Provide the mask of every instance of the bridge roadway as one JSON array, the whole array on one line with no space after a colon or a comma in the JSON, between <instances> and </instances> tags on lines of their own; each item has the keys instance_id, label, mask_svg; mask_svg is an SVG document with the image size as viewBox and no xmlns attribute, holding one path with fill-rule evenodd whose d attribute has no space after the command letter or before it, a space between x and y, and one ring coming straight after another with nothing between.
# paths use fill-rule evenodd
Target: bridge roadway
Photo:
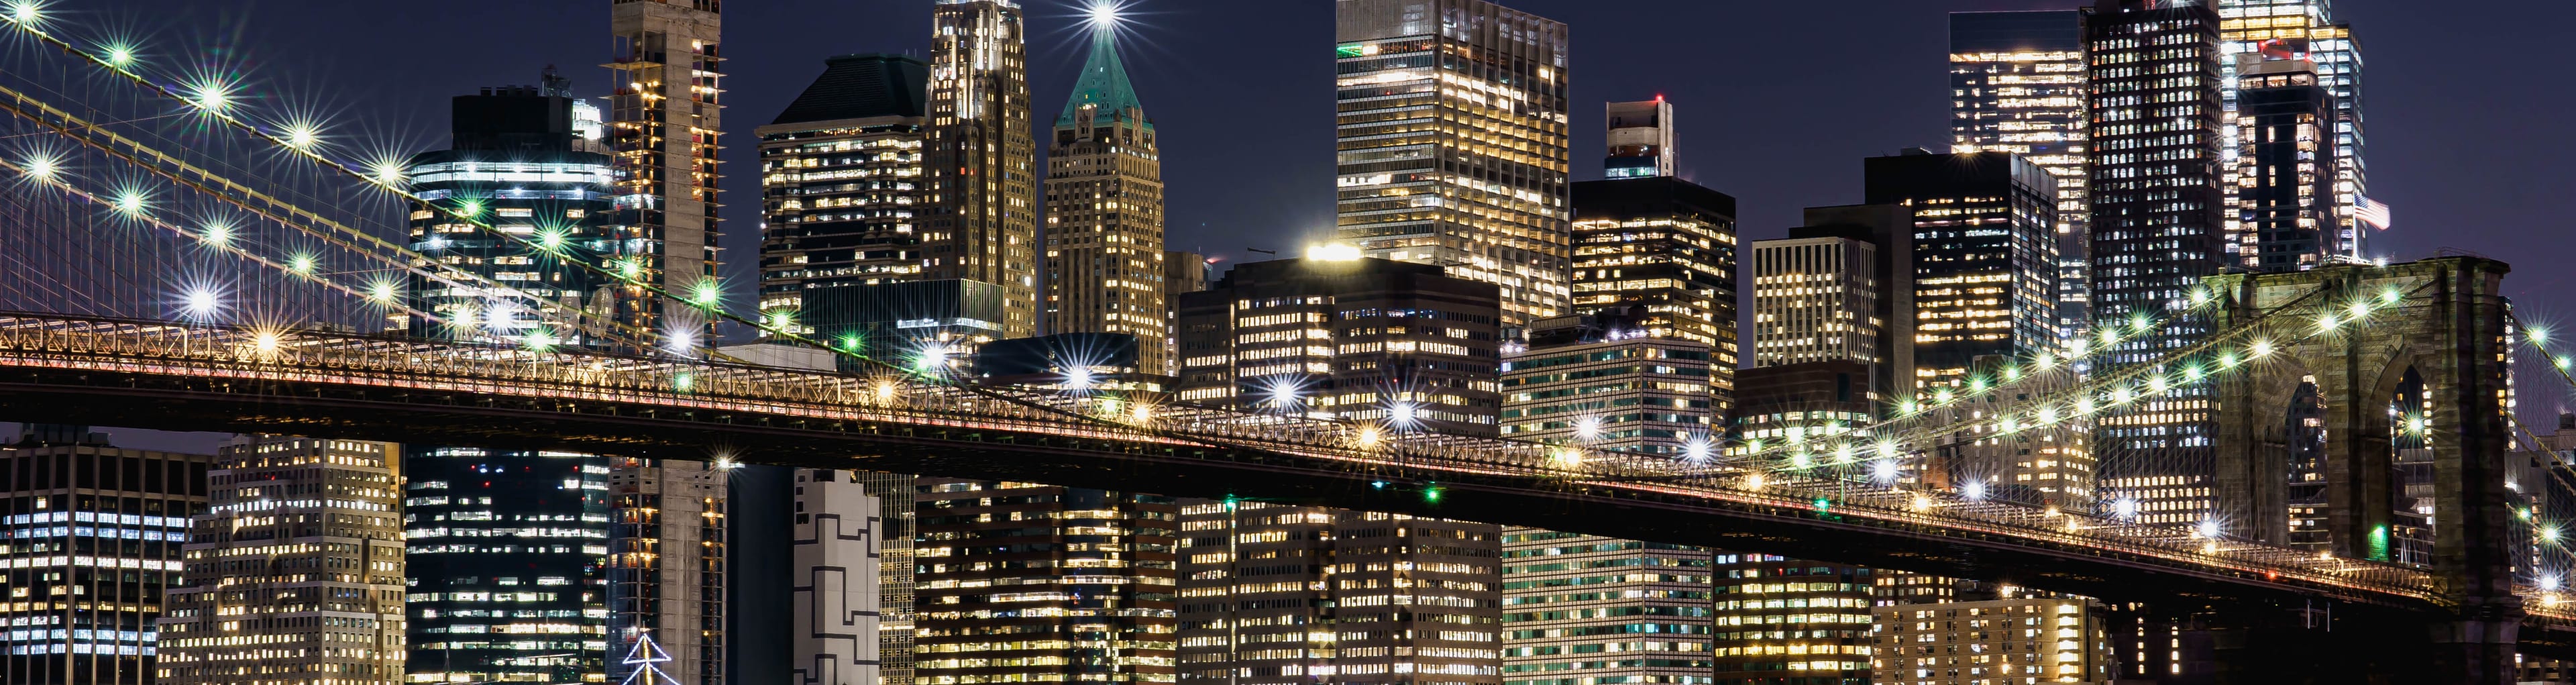
<instances>
[{"instance_id":1,"label":"bridge roadway","mask_svg":"<svg viewBox=\"0 0 2576 685\"><path fill-rule=\"evenodd\" d=\"M2303 606L2319 601L2339 603L2343 617L2435 622L2447 606L2439 580L2422 570L2229 541L2196 539L2190 531L1820 477L1684 464L1667 458L1591 451L1572 464L1553 448L1528 443L1425 435L1382 435L1372 427L1297 417L1173 406L1137 408L1094 397L940 385L896 375L865 376L566 351L536 351L386 337L0 313L0 415L14 420L285 434L498 448L572 450L684 461L733 456L751 462L1042 482L1207 497L1241 497L1484 521L1840 561L2168 606ZM2549 598L2529 601L2523 644L2576 656L2576 608Z\"/></svg>"}]
</instances>

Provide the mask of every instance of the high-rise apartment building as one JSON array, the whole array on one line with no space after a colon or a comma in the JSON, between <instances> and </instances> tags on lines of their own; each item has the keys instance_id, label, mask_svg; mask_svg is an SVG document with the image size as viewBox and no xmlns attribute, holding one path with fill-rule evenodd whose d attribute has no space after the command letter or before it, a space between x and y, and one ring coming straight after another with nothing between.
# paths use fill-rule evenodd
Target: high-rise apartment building
<instances>
[{"instance_id":1,"label":"high-rise apartment building","mask_svg":"<svg viewBox=\"0 0 2576 685\"><path fill-rule=\"evenodd\" d=\"M413 308L441 318L415 317L406 327L416 336L517 344L534 338L551 344L600 345L599 331L566 326L562 322L614 311L611 283L580 266L618 259L624 227L616 224L615 172L602 144L598 110L570 96L570 81L548 72L538 86L499 87L453 98L451 149L419 153L406 162L403 177L423 203L409 214L409 239L415 265L439 274L470 274L490 280L491 288L460 279L411 275L407 290ZM432 208L448 209L482 218L499 231L554 246L551 255L542 255Z\"/></svg>"},{"instance_id":2,"label":"high-rise apartment building","mask_svg":"<svg viewBox=\"0 0 2576 685\"><path fill-rule=\"evenodd\" d=\"M1737 246L1734 198L1678 178L1660 176L1583 182L1574 185L1575 213L1572 313L1638 315L1638 327L1652 336L1680 338L1709 346L1714 354L1709 387L1720 416L1731 406L1739 354L1737 327Z\"/></svg>"},{"instance_id":3,"label":"high-rise apartment building","mask_svg":"<svg viewBox=\"0 0 2576 685\"><path fill-rule=\"evenodd\" d=\"M819 321L808 310L807 299L845 299L848 291L924 279L927 182L923 155L926 121L927 64L914 58L874 54L830 57L822 74L769 124L759 128L764 218L759 309L766 320L808 335L855 322Z\"/></svg>"},{"instance_id":4,"label":"high-rise apartment building","mask_svg":"<svg viewBox=\"0 0 2576 685\"><path fill-rule=\"evenodd\" d=\"M794 475L791 583L793 595L789 635L794 643L789 670L795 682L813 685L880 685L881 585L879 543L884 533L879 499L868 495L854 472L827 469L798 469Z\"/></svg>"},{"instance_id":5,"label":"high-rise apartment building","mask_svg":"<svg viewBox=\"0 0 2576 685\"><path fill-rule=\"evenodd\" d=\"M2236 204L2231 216L2238 226L2232 262L2248 269L2273 272L2306 270L2327 264L2338 257L2357 258L2361 256L2336 217L2334 186L2337 173L2331 156L2336 113L2332 93L2319 82L2314 63L2303 60L2262 60L2252 55L2237 56L2237 105L2231 127L2236 133Z\"/></svg>"},{"instance_id":6,"label":"high-rise apartment building","mask_svg":"<svg viewBox=\"0 0 2576 685\"><path fill-rule=\"evenodd\" d=\"M2344 255L2367 259L2370 235L2358 213L2368 191L2362 83L2363 61L2352 27L2335 14L2331 0L2215 0L2220 18L2222 97L2227 112L2244 112L2241 65L2272 61L2306 61L2312 65L2318 84L2332 95L2331 134L2321 140L2320 160L2331 158L2333 223L2326 236L2351 250ZM2223 171L2234 175L2244 167L2238 156L2249 142L2242 127L2231 121L2223 142L2223 151L2235 164ZM2231 191L2243 188L2241 178L2225 186ZM2255 230L2241 225L2233 225L2230 232Z\"/></svg>"},{"instance_id":7,"label":"high-rise apartment building","mask_svg":"<svg viewBox=\"0 0 2576 685\"><path fill-rule=\"evenodd\" d=\"M1889 402L1874 389L1875 366L1858 361L1846 359L1770 365L1746 369L1739 375L1745 386L1735 411L1728 419L1730 452L1749 452L1757 444L1778 445L1787 440L1800 440L1823 435L1842 435L1872 424L1885 415Z\"/></svg>"},{"instance_id":8,"label":"high-rise apartment building","mask_svg":"<svg viewBox=\"0 0 2576 685\"><path fill-rule=\"evenodd\" d=\"M1361 257L1346 246L1324 246L1304 258L1238 265L1211 289L1180 296L1177 318L1182 361L1177 398L1184 402L1251 410L1318 414L1376 423L1398 432L1421 431L1467 435L1494 436L1499 408L1497 287L1444 274L1440 267Z\"/></svg>"},{"instance_id":9,"label":"high-rise apartment building","mask_svg":"<svg viewBox=\"0 0 2576 685\"><path fill-rule=\"evenodd\" d=\"M155 683L161 636L155 623L165 615L166 589L184 584L183 548L192 517L207 511L210 456L117 448L85 426L28 424L0 454L0 503L5 503L6 547L0 547L0 592L10 599L0 605L0 682L76 685L147 685Z\"/></svg>"},{"instance_id":10,"label":"high-rise apartment building","mask_svg":"<svg viewBox=\"0 0 2576 685\"><path fill-rule=\"evenodd\" d=\"M1055 124L1050 142L1046 188L1044 305L1047 332L1124 334L1136 337L1140 365L1149 373L1168 376L1177 372L1169 353L1163 185L1156 129L1146 116L1125 71L1115 40L1115 22L1094 22L1091 49L1073 93Z\"/></svg>"},{"instance_id":11,"label":"high-rise apartment building","mask_svg":"<svg viewBox=\"0 0 2576 685\"><path fill-rule=\"evenodd\" d=\"M1715 682L1719 685L1868 685L1873 648L1870 641L1873 569L1763 554L1719 551L1712 563Z\"/></svg>"},{"instance_id":12,"label":"high-rise apartment building","mask_svg":"<svg viewBox=\"0 0 2576 685\"><path fill-rule=\"evenodd\" d=\"M1337 240L1359 246L1366 256L1443 266L1452 276L1500 286L1506 326L1565 313L1571 245L1568 38L1566 25L1484 0L1337 0Z\"/></svg>"},{"instance_id":13,"label":"high-rise apartment building","mask_svg":"<svg viewBox=\"0 0 2576 685\"><path fill-rule=\"evenodd\" d=\"M597 455L412 446L403 455L405 559L410 576L405 619L411 633L406 677L416 682L501 681L572 683L606 678L609 643L604 561L609 549L609 459Z\"/></svg>"},{"instance_id":14,"label":"high-rise apartment building","mask_svg":"<svg viewBox=\"0 0 2576 685\"><path fill-rule=\"evenodd\" d=\"M193 519L185 546L187 586L171 588L164 599L158 684L393 685L405 682L405 547L397 476L400 447L387 443L266 436L237 436L222 448L209 475L209 508Z\"/></svg>"},{"instance_id":15,"label":"high-rise apartment building","mask_svg":"<svg viewBox=\"0 0 2576 685\"><path fill-rule=\"evenodd\" d=\"M719 195L723 61L720 0L612 0L610 15L614 61L605 65L616 72L607 136L617 164L614 234L619 256L641 271L634 284L618 286L617 314L631 326L670 336L711 334L713 323L677 302L650 294L638 284L651 284L684 297L718 278Z\"/></svg>"},{"instance_id":16,"label":"high-rise apartment building","mask_svg":"<svg viewBox=\"0 0 2576 685\"><path fill-rule=\"evenodd\" d=\"M1867 202L1905 206L1912 216L1913 248L1907 256L1913 276L1915 378L1897 389L1899 398L1920 396L1941 388L1967 385L1973 360L1989 354L2026 358L2057 347L2056 282L2059 275L2057 241L2053 228L2057 204L2054 175L2019 155L2005 152L1937 154L1918 148L1896 155L1865 159Z\"/></svg>"},{"instance_id":17,"label":"high-rise apartment building","mask_svg":"<svg viewBox=\"0 0 2576 685\"><path fill-rule=\"evenodd\" d=\"M1659 97L1651 101L1613 102L1606 104L1608 152L1604 165L1606 178L1666 177L1675 175L1677 154L1672 104Z\"/></svg>"},{"instance_id":18,"label":"high-rise apartment building","mask_svg":"<svg viewBox=\"0 0 2576 685\"><path fill-rule=\"evenodd\" d=\"M1131 684L1174 682L1175 663L1176 503L1159 495L1011 482L924 479L920 481L916 510L916 639L913 667L914 682L938 685L985 683L1084 682Z\"/></svg>"},{"instance_id":19,"label":"high-rise apartment building","mask_svg":"<svg viewBox=\"0 0 2576 685\"><path fill-rule=\"evenodd\" d=\"M2060 276L2054 300L2061 335L2078 334L2089 325L2083 263L2089 218L2088 76L2084 23L2090 12L2080 10L2008 12L1963 12L1950 14L1950 54L1953 96L1953 153L1997 151L2018 154L2051 173L2057 182L2055 235L2058 239Z\"/></svg>"},{"instance_id":20,"label":"high-rise apartment building","mask_svg":"<svg viewBox=\"0 0 2576 685\"><path fill-rule=\"evenodd\" d=\"M1189 500L1181 507L1179 680L1192 685L1300 685L1319 681L1360 685L1501 685L1499 535L1496 526L1407 516L1244 501Z\"/></svg>"},{"instance_id":21,"label":"high-rise apartment building","mask_svg":"<svg viewBox=\"0 0 2576 685\"><path fill-rule=\"evenodd\" d=\"M930 220L927 227L925 273L929 278L974 281L1001 288L1001 338L1029 337L1038 333L1039 197L1026 62L1026 32L1022 9L1016 0L938 0L933 12L933 44L929 84L930 120L924 156L928 166Z\"/></svg>"},{"instance_id":22,"label":"high-rise apartment building","mask_svg":"<svg viewBox=\"0 0 2576 685\"><path fill-rule=\"evenodd\" d=\"M1976 685L1982 683L2076 683L2108 685L2113 677L2110 633L2099 604L2092 600L2027 598L1929 604L1896 604L1877 607L1874 635L1877 651L1871 660L1871 682L1883 685Z\"/></svg>"},{"instance_id":23,"label":"high-rise apartment building","mask_svg":"<svg viewBox=\"0 0 2576 685\"><path fill-rule=\"evenodd\" d=\"M2217 11L2207 3L2101 0L2087 27L2088 60L2092 70L2091 305L2095 321L2150 321L2154 329L2094 353L2096 362L2112 368L2149 361L2202 341L2212 330L2208 319L2175 309L2203 279L2221 269L2226 199L2220 191L2222 122ZM2095 445L2105 502L2149 502L2179 515L2207 509L2213 468L2211 388L2205 383L2181 385L2166 394L2103 413L2097 424Z\"/></svg>"},{"instance_id":24,"label":"high-rise apartment building","mask_svg":"<svg viewBox=\"0 0 2576 685\"><path fill-rule=\"evenodd\" d=\"M1701 459L1715 456L1718 411L1710 394L1714 372L1711 348L1703 342L1653 335L1642 326L1646 317L1641 313L1581 315L1541 319L1530 328L1527 341L1510 343L1503 347L1501 436L1508 439L1686 456L1696 447Z\"/></svg>"}]
</instances>

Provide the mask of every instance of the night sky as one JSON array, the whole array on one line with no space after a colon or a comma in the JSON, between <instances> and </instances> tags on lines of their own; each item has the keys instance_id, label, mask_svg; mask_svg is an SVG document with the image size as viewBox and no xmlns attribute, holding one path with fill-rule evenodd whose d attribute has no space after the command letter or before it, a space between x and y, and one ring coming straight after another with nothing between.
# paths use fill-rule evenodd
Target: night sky
<instances>
[{"instance_id":1,"label":"night sky","mask_svg":"<svg viewBox=\"0 0 2576 685\"><path fill-rule=\"evenodd\" d=\"M1946 12L2065 8L2085 0L1629 0L1505 0L1505 4L1572 25L1575 176L1598 178L1603 101L1665 96L1677 104L1681 175L1739 199L1743 240L1780 237L1806 206L1860 202L1860 159L1912 146L1947 148ZM2566 26L2576 26L2576 3L2523 0L2338 0L2337 9L2362 38L2371 195L2393 206L2397 229L2380 235L2373 251L2405 260L2448 248L2506 259L2519 269L2509 284L2529 321L2576 322L2568 268L2576 243L2564 219L2576 180L2575 91L2564 87ZM70 24L142 36L145 60L197 60L216 54L274 104L322 107L362 145L398 136L420 150L445 147L448 98L486 85L533 84L540 68L557 64L584 95L605 94L610 51L605 0L224 0L55 0L48 5ZM1246 247L1289 250L1326 235L1332 223L1332 3L1328 0L1130 0L1136 11L1125 56L1147 111L1162 133L1171 247L1239 259ZM931 0L733 0L726 7L729 280L744 293L754 276L759 206L753 130L784 108L835 54L891 51L926 56ZM1061 108L1082 53L1074 1L1022 0L1030 17L1035 119L1046 123Z\"/></svg>"}]
</instances>

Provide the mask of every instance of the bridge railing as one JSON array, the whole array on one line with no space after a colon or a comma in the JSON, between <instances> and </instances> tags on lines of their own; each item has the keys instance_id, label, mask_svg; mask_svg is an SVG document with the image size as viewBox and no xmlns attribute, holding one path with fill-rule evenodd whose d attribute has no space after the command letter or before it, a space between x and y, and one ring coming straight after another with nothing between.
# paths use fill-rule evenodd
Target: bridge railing
<instances>
[{"instance_id":1,"label":"bridge railing","mask_svg":"<svg viewBox=\"0 0 2576 685\"><path fill-rule=\"evenodd\" d=\"M405 385L506 396L623 402L688 409L749 412L833 419L994 428L1150 445L1244 448L1318 458L1353 466L1430 474L1467 473L1525 478L1536 486L1627 496L1681 497L1728 501L1792 511L1820 498L1836 513L1884 526L1911 526L1948 535L1988 535L2153 558L2179 564L2438 600L2442 589L2432 575L2415 569L2219 539L2199 539L2188 529L2146 525L2012 503L1970 500L1948 492L1918 491L1855 479L1693 463L1667 457L1482 438L1382 431L1374 426L1290 415L1171 405L1140 407L1115 397L967 387L905 374L850 375L685 360L614 356L580 350L498 347L325 332L189 326L164 323L0 314L0 351L57 356L62 363L133 369L167 361L168 371L218 379Z\"/></svg>"}]
</instances>

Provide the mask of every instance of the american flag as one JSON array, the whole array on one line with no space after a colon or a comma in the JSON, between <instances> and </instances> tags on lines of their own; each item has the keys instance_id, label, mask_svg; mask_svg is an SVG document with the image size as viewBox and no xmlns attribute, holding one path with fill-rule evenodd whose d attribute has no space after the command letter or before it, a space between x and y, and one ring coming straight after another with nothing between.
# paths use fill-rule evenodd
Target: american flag
<instances>
[{"instance_id":1,"label":"american flag","mask_svg":"<svg viewBox=\"0 0 2576 685\"><path fill-rule=\"evenodd\" d=\"M2385 204L2366 197L2360 197L2356 210L2356 218L2363 223L2373 226L2381 230L2389 230L2392 226L2390 208Z\"/></svg>"}]
</instances>

